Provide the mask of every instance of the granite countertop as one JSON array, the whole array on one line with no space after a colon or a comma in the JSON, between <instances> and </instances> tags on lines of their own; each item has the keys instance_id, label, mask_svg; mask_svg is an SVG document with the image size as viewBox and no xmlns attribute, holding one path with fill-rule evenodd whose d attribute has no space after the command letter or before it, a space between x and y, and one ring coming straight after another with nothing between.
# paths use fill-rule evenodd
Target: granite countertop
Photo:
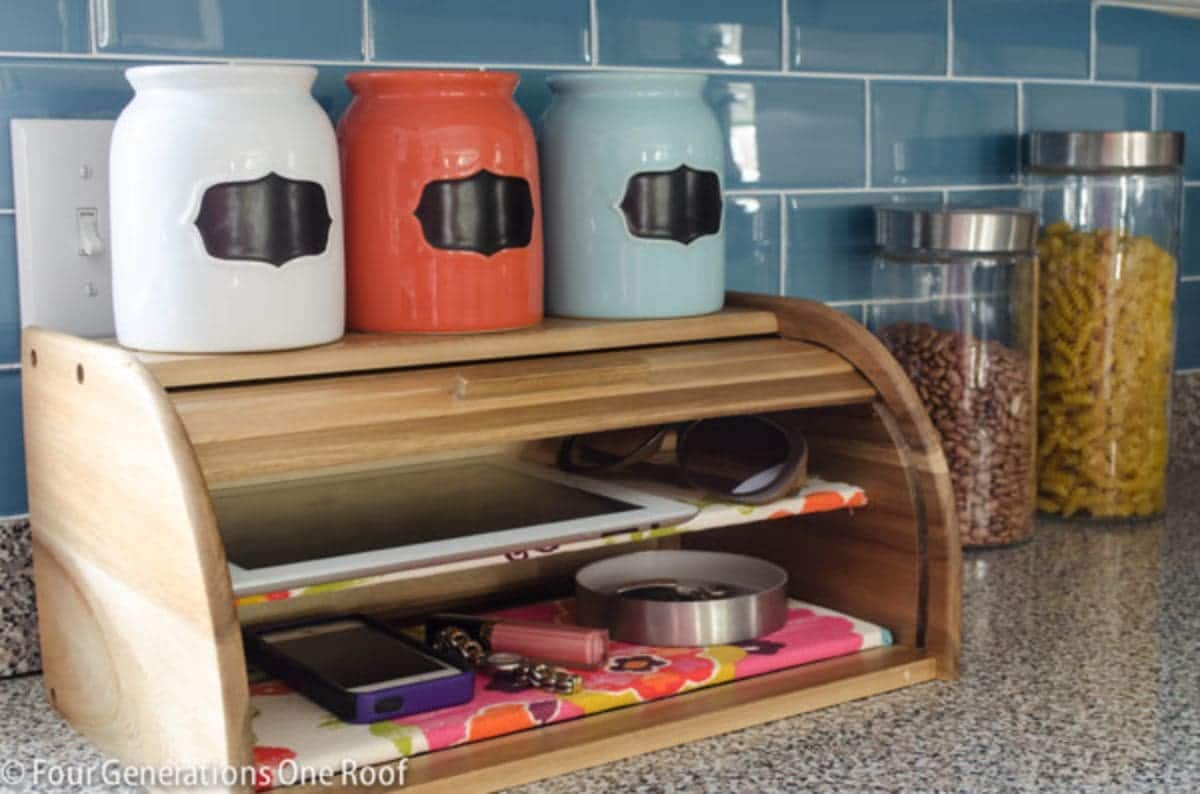
<instances>
[{"instance_id":1,"label":"granite countertop","mask_svg":"<svg viewBox=\"0 0 1200 794\"><path fill-rule=\"evenodd\" d=\"M878 791L1032 791L1147 792L1200 791L1200 490L1200 470L1174 473L1168 520L1103 527L1042 521L1033 541L1017 548L966 553L964 563L964 676L956 682L933 682L544 781L518 789L522 792L695 791L829 790ZM32 765L36 759L78 767L101 764L104 759L45 705L39 676L0 681L0 761ZM72 785L7 785L0 780L0 791L88 791Z\"/></svg>"}]
</instances>

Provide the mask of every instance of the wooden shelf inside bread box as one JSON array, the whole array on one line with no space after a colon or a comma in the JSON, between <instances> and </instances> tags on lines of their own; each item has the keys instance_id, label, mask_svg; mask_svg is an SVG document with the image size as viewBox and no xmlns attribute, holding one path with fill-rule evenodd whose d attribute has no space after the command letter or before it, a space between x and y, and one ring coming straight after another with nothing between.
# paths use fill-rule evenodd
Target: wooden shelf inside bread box
<instances>
[{"instance_id":1,"label":"wooden shelf inside bread box","mask_svg":"<svg viewBox=\"0 0 1200 794\"><path fill-rule=\"evenodd\" d=\"M566 595L573 571L589 560L638 548L713 548L761 556L789 570L791 596L888 628L892 646L411 759L406 788L453 791L502 787L925 680L958 675L960 557L950 486L937 437L902 371L867 331L837 311L808 301L730 294L730 308L709 317L629 322L549 320L539 328L509 333L454 337L351 335L335 345L280 353L202 356L144 354L44 330L25 331L23 380L31 515L47 698L73 725L103 749L130 763L175 766L251 764L250 695L239 627L266 620L358 610L404 614L524 597L532 601ZM236 603L212 501L224 491L496 446L508 448L578 432L767 411L795 415L809 443L811 469L832 482L853 483L867 493L868 507L607 544L460 571L435 571L293 598Z\"/></svg>"}]
</instances>

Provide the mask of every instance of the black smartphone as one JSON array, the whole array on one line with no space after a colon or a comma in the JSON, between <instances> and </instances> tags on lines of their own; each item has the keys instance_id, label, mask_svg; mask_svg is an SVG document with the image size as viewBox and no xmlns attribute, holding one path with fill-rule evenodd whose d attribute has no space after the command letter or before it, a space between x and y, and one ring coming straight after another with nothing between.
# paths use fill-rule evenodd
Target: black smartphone
<instances>
[{"instance_id":1,"label":"black smartphone","mask_svg":"<svg viewBox=\"0 0 1200 794\"><path fill-rule=\"evenodd\" d=\"M365 615L347 616L249 629L245 633L245 645L249 662L275 676L344 720L353 723L368 723L464 703L473 697L474 674L417 641Z\"/></svg>"}]
</instances>

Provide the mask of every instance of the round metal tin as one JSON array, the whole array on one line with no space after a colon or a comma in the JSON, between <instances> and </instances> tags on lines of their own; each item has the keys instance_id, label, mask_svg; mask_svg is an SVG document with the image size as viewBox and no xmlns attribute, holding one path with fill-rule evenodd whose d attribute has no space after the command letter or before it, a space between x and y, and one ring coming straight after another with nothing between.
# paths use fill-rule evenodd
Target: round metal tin
<instances>
[{"instance_id":1,"label":"round metal tin","mask_svg":"<svg viewBox=\"0 0 1200 794\"><path fill-rule=\"evenodd\" d=\"M1033 171L1070 172L1091 172L1163 169L1174 169L1182 166L1184 149L1184 134L1176 131L1037 131L1029 133L1028 148L1028 167Z\"/></svg>"},{"instance_id":2,"label":"round metal tin","mask_svg":"<svg viewBox=\"0 0 1200 794\"><path fill-rule=\"evenodd\" d=\"M787 572L778 566L753 557L718 552L663 550L638 552L611 558L587 565L576 574L576 619L580 625L607 627L614 639L633 643L664 646L698 646L735 643L760 637L783 627L787 616Z\"/></svg>"},{"instance_id":3,"label":"round metal tin","mask_svg":"<svg viewBox=\"0 0 1200 794\"><path fill-rule=\"evenodd\" d=\"M886 250L931 250L951 252L992 253L1027 253L1035 250L1038 226L1037 213L1031 210L1011 208L923 208L882 206L876 208L876 243Z\"/></svg>"}]
</instances>

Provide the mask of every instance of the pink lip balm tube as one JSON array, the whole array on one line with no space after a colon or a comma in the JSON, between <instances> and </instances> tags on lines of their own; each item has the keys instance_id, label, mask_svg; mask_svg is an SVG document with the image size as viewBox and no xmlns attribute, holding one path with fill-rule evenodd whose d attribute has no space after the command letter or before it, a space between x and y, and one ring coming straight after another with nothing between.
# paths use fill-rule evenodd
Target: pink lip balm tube
<instances>
[{"instance_id":1,"label":"pink lip balm tube","mask_svg":"<svg viewBox=\"0 0 1200 794\"><path fill-rule=\"evenodd\" d=\"M537 622L486 618L470 615L444 613L428 617L425 626L427 643L433 643L439 632L448 627L457 627L485 645L490 651L515 653L530 659L568 667L593 668L602 665L606 661L609 636L608 629Z\"/></svg>"}]
</instances>

